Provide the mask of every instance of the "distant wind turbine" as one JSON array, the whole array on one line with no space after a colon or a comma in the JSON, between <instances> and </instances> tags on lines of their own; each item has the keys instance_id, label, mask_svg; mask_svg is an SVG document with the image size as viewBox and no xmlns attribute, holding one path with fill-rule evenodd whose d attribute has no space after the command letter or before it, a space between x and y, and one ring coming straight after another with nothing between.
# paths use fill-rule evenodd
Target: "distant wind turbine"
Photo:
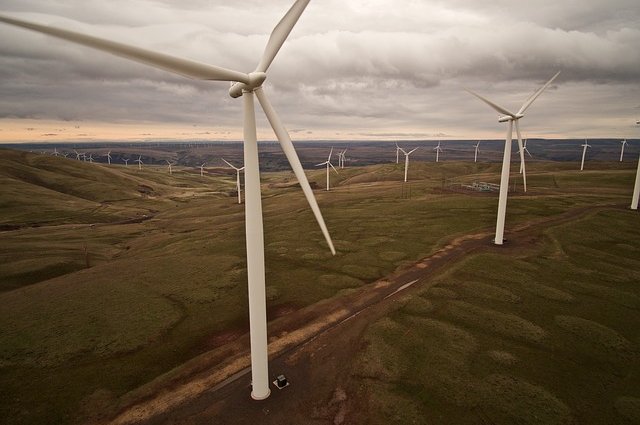
<instances>
[{"instance_id":1,"label":"distant wind turbine","mask_svg":"<svg viewBox=\"0 0 640 425\"><path fill-rule=\"evenodd\" d=\"M499 117L498 122L509 122L508 126L504 151L500 185L500 191L497 216L496 233L494 243L498 245L503 245L504 227L505 221L511 158L511 147L514 123L517 135L520 151L521 162L524 164L524 151L519 126L519 121L524 115L524 113L531 105L542 93L557 77L561 73L558 72L545 84L528 98L520 108L516 114L469 90L468 92L482 101L498 112L503 115ZM526 170L523 164L523 175L524 189L526 192Z\"/></svg>"},{"instance_id":2,"label":"distant wind turbine","mask_svg":"<svg viewBox=\"0 0 640 425\"><path fill-rule=\"evenodd\" d=\"M141 159L141 154L138 159L134 161L134 162L138 163L138 169L141 170L143 162Z\"/></svg>"},{"instance_id":3,"label":"distant wind turbine","mask_svg":"<svg viewBox=\"0 0 640 425\"><path fill-rule=\"evenodd\" d=\"M203 163L199 168L200 168L200 176L203 177L204 175L204 168L206 164L207 163Z\"/></svg>"},{"instance_id":4,"label":"distant wind turbine","mask_svg":"<svg viewBox=\"0 0 640 425\"><path fill-rule=\"evenodd\" d=\"M174 165L174 164L167 160L165 160L168 165L169 174L172 175L172 165Z\"/></svg>"},{"instance_id":5,"label":"distant wind turbine","mask_svg":"<svg viewBox=\"0 0 640 425\"><path fill-rule=\"evenodd\" d=\"M240 171L244 170L244 166L240 168L236 167L227 161L223 158L221 158L229 167L233 168L236 172L236 182L238 198L238 204L241 204L241 192L240 175Z\"/></svg>"},{"instance_id":6,"label":"distant wind turbine","mask_svg":"<svg viewBox=\"0 0 640 425\"><path fill-rule=\"evenodd\" d=\"M583 149L582 155L581 166L580 170L583 171L585 158L586 154L586 150L592 146L588 144L586 139L585 138L585 143L582 145Z\"/></svg>"},{"instance_id":7,"label":"distant wind turbine","mask_svg":"<svg viewBox=\"0 0 640 425\"><path fill-rule=\"evenodd\" d=\"M621 141L621 147L620 162L623 162L623 158L625 147L626 143L627 145L627 141L626 139Z\"/></svg>"},{"instance_id":8,"label":"distant wind turbine","mask_svg":"<svg viewBox=\"0 0 640 425\"><path fill-rule=\"evenodd\" d=\"M519 173L522 175L525 168L524 161L524 155L521 155L520 169ZM523 142L522 149L530 156L528 157L532 157L532 156L527 148L527 139L524 139Z\"/></svg>"},{"instance_id":9,"label":"distant wind turbine","mask_svg":"<svg viewBox=\"0 0 640 425\"><path fill-rule=\"evenodd\" d=\"M79 151L74 150L74 151L76 155L76 160L80 161L81 156L85 154L81 153L77 152Z\"/></svg>"},{"instance_id":10,"label":"distant wind turbine","mask_svg":"<svg viewBox=\"0 0 640 425\"><path fill-rule=\"evenodd\" d=\"M111 165L111 160L112 158L110 154L111 151L108 151L108 153L106 155L108 161L108 165Z\"/></svg>"},{"instance_id":11,"label":"distant wind turbine","mask_svg":"<svg viewBox=\"0 0 640 425\"><path fill-rule=\"evenodd\" d=\"M400 163L399 162L399 154L401 150L401 148L397 145L399 144L395 143L396 149L396 164Z\"/></svg>"},{"instance_id":12,"label":"distant wind turbine","mask_svg":"<svg viewBox=\"0 0 640 425\"><path fill-rule=\"evenodd\" d=\"M634 187L632 199L631 208L633 210L637 210L640 196L640 159L639 157ZM640 124L640 121L637 123Z\"/></svg>"},{"instance_id":13,"label":"distant wind turbine","mask_svg":"<svg viewBox=\"0 0 640 425\"><path fill-rule=\"evenodd\" d=\"M337 173L338 173L336 169L330 161L331 161L332 151L333 153L333 147L332 147L327 161L324 162L319 164L315 165L318 166L326 165L326 190L329 191L330 189L330 176L329 178L330 170L330 166Z\"/></svg>"},{"instance_id":14,"label":"distant wind turbine","mask_svg":"<svg viewBox=\"0 0 640 425\"><path fill-rule=\"evenodd\" d=\"M346 149L343 151L338 153L339 161L339 168L344 169L345 164L346 160L346 153L347 149Z\"/></svg>"},{"instance_id":15,"label":"distant wind turbine","mask_svg":"<svg viewBox=\"0 0 640 425\"><path fill-rule=\"evenodd\" d=\"M438 141L438 145L433 149L436 151L436 162L439 162L439 155L443 150L440 145L441 143L442 142Z\"/></svg>"},{"instance_id":16,"label":"distant wind turbine","mask_svg":"<svg viewBox=\"0 0 640 425\"><path fill-rule=\"evenodd\" d=\"M477 161L477 158L478 154L480 141L479 140L475 146L474 163L478 162Z\"/></svg>"},{"instance_id":17,"label":"distant wind turbine","mask_svg":"<svg viewBox=\"0 0 640 425\"><path fill-rule=\"evenodd\" d=\"M88 158L89 162L92 163L93 163L94 160L91 153Z\"/></svg>"},{"instance_id":18,"label":"distant wind turbine","mask_svg":"<svg viewBox=\"0 0 640 425\"><path fill-rule=\"evenodd\" d=\"M272 32L259 63L253 72L246 73L187 60L148 50L79 33L1 16L0 21L39 32L116 55L184 76L200 80L229 81L233 84L229 90L230 96L234 98L243 97L244 126L245 203L249 318L251 347L252 399L265 399L270 395L268 368L266 301L263 224L254 102L254 94L261 105L300 184L301 188L320 227L331 252L335 255L334 247L316 201L289 135L269 101L262 88L268 69L308 4L310 0L296 0Z\"/></svg>"},{"instance_id":19,"label":"distant wind turbine","mask_svg":"<svg viewBox=\"0 0 640 425\"><path fill-rule=\"evenodd\" d=\"M401 152L405 155L405 163L404 178L404 182L407 182L408 172L409 162L409 158L410 154L411 154L419 148L417 147L412 150L408 152L401 148L399 148Z\"/></svg>"},{"instance_id":20,"label":"distant wind turbine","mask_svg":"<svg viewBox=\"0 0 640 425\"><path fill-rule=\"evenodd\" d=\"M123 158L123 160L125 163L125 167L129 167L128 166L129 159L127 159Z\"/></svg>"},{"instance_id":21,"label":"distant wind turbine","mask_svg":"<svg viewBox=\"0 0 640 425\"><path fill-rule=\"evenodd\" d=\"M52 155L57 157L59 154L56 148L54 146L54 150L52 154Z\"/></svg>"}]
</instances>

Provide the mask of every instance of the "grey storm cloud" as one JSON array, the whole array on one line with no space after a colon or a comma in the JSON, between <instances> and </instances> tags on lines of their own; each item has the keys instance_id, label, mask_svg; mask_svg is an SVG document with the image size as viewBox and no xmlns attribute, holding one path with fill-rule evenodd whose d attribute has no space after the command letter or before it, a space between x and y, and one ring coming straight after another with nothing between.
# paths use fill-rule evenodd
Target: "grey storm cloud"
<instances>
[{"instance_id":1,"label":"grey storm cloud","mask_svg":"<svg viewBox=\"0 0 640 425\"><path fill-rule=\"evenodd\" d=\"M390 135L471 137L474 133L502 135L495 112L464 92L466 86L509 108L517 109L530 93L560 69L561 77L531 108L522 129L537 136L556 135L582 137L586 135L632 137L640 94L640 10L636 0L546 0L514 3L501 0L396 1L368 0L313 0L271 67L265 88L273 94L270 98L289 128L384 137ZM116 122L144 121L238 127L242 103L227 96L228 84L190 80L78 46L0 24L0 119L23 118ZM2 0L1 13L79 31L207 63L248 72L255 68L271 30L292 2L288 0L230 2L217 0L160 1L67 1L63 2Z\"/></svg>"}]
</instances>

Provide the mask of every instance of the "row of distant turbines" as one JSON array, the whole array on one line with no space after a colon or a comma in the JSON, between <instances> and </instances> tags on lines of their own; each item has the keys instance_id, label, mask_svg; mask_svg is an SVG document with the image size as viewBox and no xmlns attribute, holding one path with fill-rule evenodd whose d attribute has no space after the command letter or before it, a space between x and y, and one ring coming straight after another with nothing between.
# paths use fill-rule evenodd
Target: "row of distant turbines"
<instances>
[{"instance_id":1,"label":"row of distant turbines","mask_svg":"<svg viewBox=\"0 0 640 425\"><path fill-rule=\"evenodd\" d=\"M262 210L254 98L257 98L288 160L331 251L335 256L335 249L321 213L289 135L262 88L270 66L310 0L296 0L272 32L258 64L253 72L245 73L221 67L204 64L76 32L43 25L1 15L0 21L109 53L190 78L201 80L232 82L228 94L233 98L243 97L243 127L245 178L245 216L250 336L251 354L252 398L260 400L268 397L270 393L268 370L268 357L263 219ZM514 113L471 91L469 92L501 114L499 121L508 123L504 151L497 219L495 243L499 245L503 244L503 235L511 154L511 142L515 125L524 177L524 150L519 125L519 121L533 102L558 76L559 71L546 84L527 99L518 112ZM318 165L334 168L329 160ZM415 150L404 152L407 166L409 156ZM640 186L640 173L636 180L636 188ZM435 152L439 159L440 149Z\"/></svg>"}]
</instances>

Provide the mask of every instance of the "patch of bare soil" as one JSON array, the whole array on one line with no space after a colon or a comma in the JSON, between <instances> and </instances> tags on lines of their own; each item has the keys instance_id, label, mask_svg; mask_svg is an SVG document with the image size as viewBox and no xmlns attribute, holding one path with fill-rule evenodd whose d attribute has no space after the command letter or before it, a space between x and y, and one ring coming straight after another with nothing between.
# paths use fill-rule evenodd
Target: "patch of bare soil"
<instances>
[{"instance_id":1,"label":"patch of bare soil","mask_svg":"<svg viewBox=\"0 0 640 425\"><path fill-rule=\"evenodd\" d=\"M434 254L367 286L356 292L299 309L289 306L270 313L269 331L270 375L274 377L282 373L286 375L291 385L281 390L273 386L271 396L264 401L253 401L250 397L249 342L247 333L241 335L233 330L213 336L212 344L223 344L191 361L180 370L147 385L144 390L129 395L124 407L107 423L114 424L211 424L341 424L359 423L356 418L366 416L366 404L357 398L358 388L349 388L348 377L351 371L345 369L360 349L363 335L369 324L384 316L397 298L394 294L430 286L435 274L470 253L481 250L499 250L503 248L491 244L493 230L487 230L479 233L458 237ZM595 213L610 206L578 208L560 215L520 224L505 235L516 252L536 244L545 228ZM415 280L416 284L408 288L406 284Z\"/></svg>"}]
</instances>

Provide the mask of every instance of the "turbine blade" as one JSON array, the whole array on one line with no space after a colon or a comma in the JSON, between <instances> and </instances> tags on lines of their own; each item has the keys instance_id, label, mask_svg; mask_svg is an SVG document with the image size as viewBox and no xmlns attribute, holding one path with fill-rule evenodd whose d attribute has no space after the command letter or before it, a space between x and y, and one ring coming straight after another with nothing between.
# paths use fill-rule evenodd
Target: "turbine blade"
<instances>
[{"instance_id":1,"label":"turbine blade","mask_svg":"<svg viewBox=\"0 0 640 425\"><path fill-rule=\"evenodd\" d=\"M329 162L327 161L319 164L314 165L316 166L323 166L327 164Z\"/></svg>"},{"instance_id":2,"label":"turbine blade","mask_svg":"<svg viewBox=\"0 0 640 425\"><path fill-rule=\"evenodd\" d=\"M237 168L223 158L221 158L222 160L223 161L230 167L237 170Z\"/></svg>"},{"instance_id":3,"label":"turbine blade","mask_svg":"<svg viewBox=\"0 0 640 425\"><path fill-rule=\"evenodd\" d=\"M409 155L418 149L418 147L415 148L407 153L407 155Z\"/></svg>"},{"instance_id":4,"label":"turbine blade","mask_svg":"<svg viewBox=\"0 0 640 425\"><path fill-rule=\"evenodd\" d=\"M476 97L487 104L499 113L510 116L515 118L515 114L514 114L502 107L485 98L478 94L468 89L464 89L472 95Z\"/></svg>"},{"instance_id":5,"label":"turbine blade","mask_svg":"<svg viewBox=\"0 0 640 425\"><path fill-rule=\"evenodd\" d=\"M333 150L333 146L330 151L330 153L328 157L328 161L326 162L329 162L331 158Z\"/></svg>"},{"instance_id":6,"label":"turbine blade","mask_svg":"<svg viewBox=\"0 0 640 425\"><path fill-rule=\"evenodd\" d=\"M336 168L329 162L328 163L334 171L338 174L339 174Z\"/></svg>"},{"instance_id":7,"label":"turbine blade","mask_svg":"<svg viewBox=\"0 0 640 425\"><path fill-rule=\"evenodd\" d=\"M255 93L274 131L298 181L308 202L331 251L334 256L336 252L318 205L303 169L290 137L275 111L269 102L262 88L257 88Z\"/></svg>"},{"instance_id":8,"label":"turbine blade","mask_svg":"<svg viewBox=\"0 0 640 425\"><path fill-rule=\"evenodd\" d=\"M249 78L247 74L219 67L204 64L120 43L76 32L25 21L0 15L0 21L9 24L42 33L91 48L107 52L112 54L194 79L207 80L234 81L249 83Z\"/></svg>"},{"instance_id":9,"label":"turbine blade","mask_svg":"<svg viewBox=\"0 0 640 425\"><path fill-rule=\"evenodd\" d=\"M545 89L555 80L560 73L562 71L558 71L552 78L537 91L531 96L525 102L517 113L518 115L524 113L527 108L531 105L536 98L540 96Z\"/></svg>"},{"instance_id":10,"label":"turbine blade","mask_svg":"<svg viewBox=\"0 0 640 425\"><path fill-rule=\"evenodd\" d=\"M408 155L406 151L402 148L398 148L403 154Z\"/></svg>"},{"instance_id":11,"label":"turbine blade","mask_svg":"<svg viewBox=\"0 0 640 425\"><path fill-rule=\"evenodd\" d=\"M272 32L261 59L255 71L258 72L266 72L303 12L308 4L310 0L297 0L276 26Z\"/></svg>"}]
</instances>

